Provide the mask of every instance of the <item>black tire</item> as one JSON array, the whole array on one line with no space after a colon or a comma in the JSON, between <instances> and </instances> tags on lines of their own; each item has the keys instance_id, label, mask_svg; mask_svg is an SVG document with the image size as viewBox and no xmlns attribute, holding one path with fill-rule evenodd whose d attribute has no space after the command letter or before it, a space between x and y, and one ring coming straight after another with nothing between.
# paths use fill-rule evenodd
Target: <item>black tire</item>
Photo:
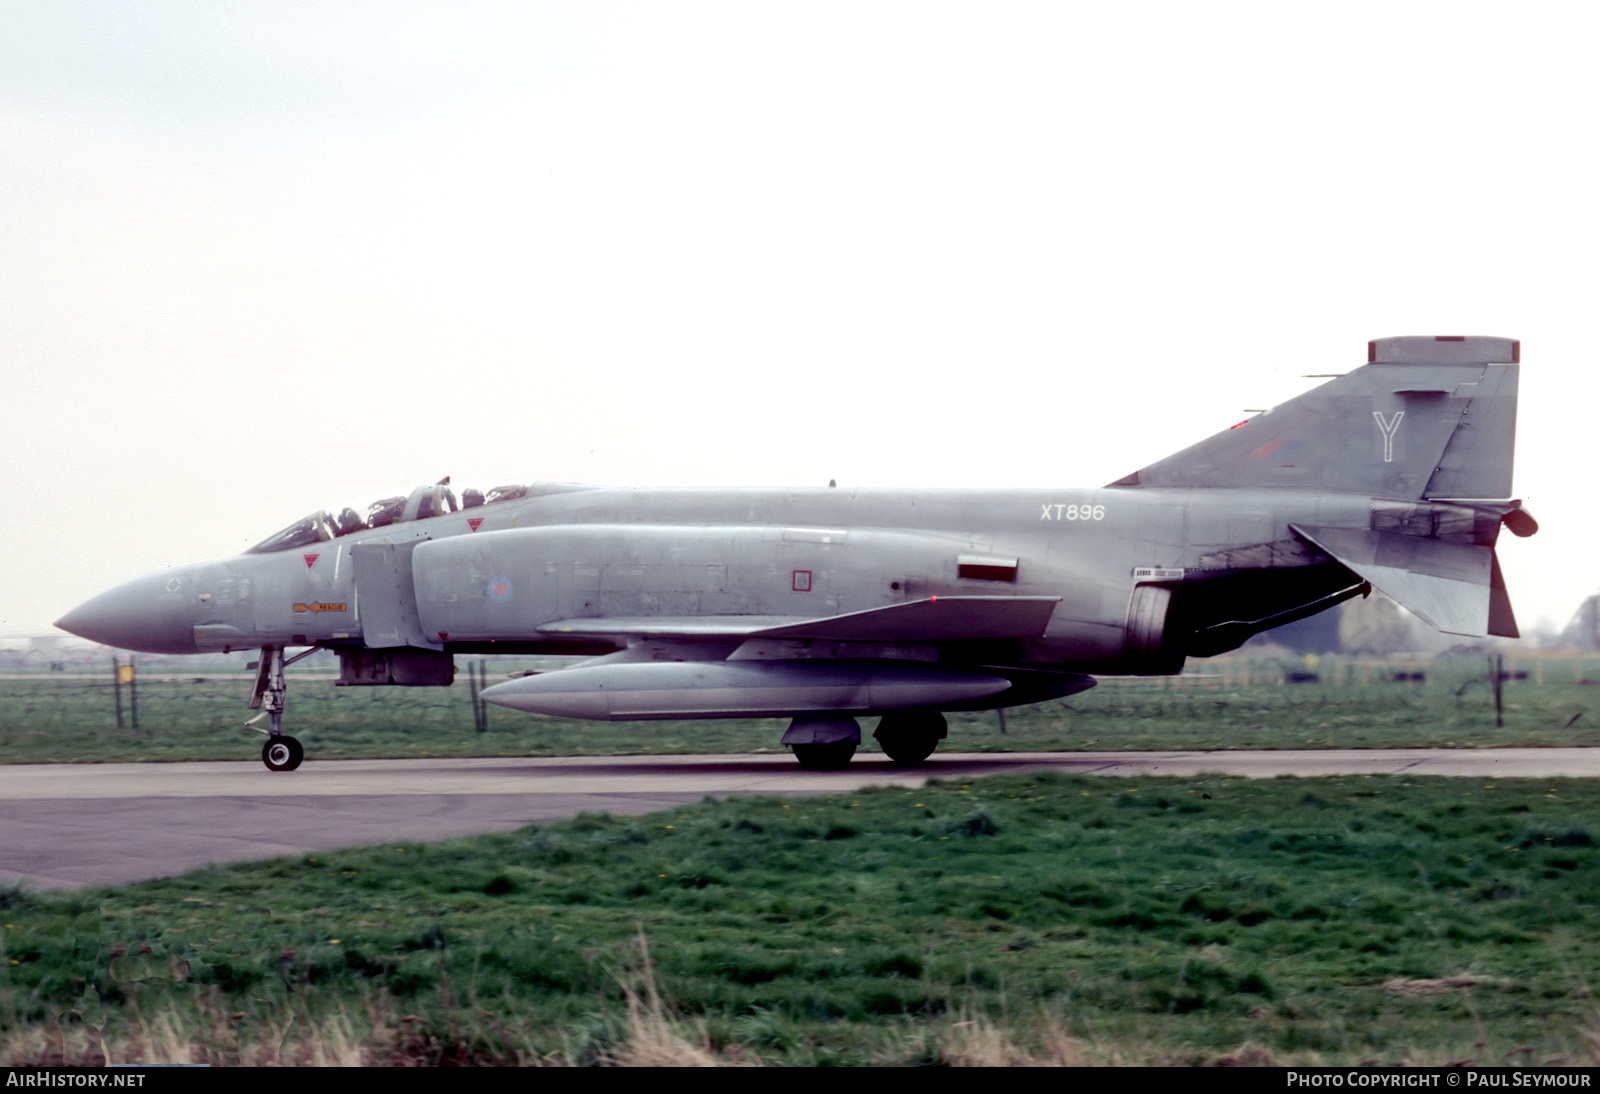
<instances>
[{"instance_id":1,"label":"black tire","mask_svg":"<svg viewBox=\"0 0 1600 1094\"><path fill-rule=\"evenodd\" d=\"M890 760L898 765L913 766L923 763L936 749L939 741L947 735L947 721L938 711L906 711L888 714L882 718L875 735L881 749Z\"/></svg>"},{"instance_id":2,"label":"black tire","mask_svg":"<svg viewBox=\"0 0 1600 1094\"><path fill-rule=\"evenodd\" d=\"M938 740L925 738L892 738L880 738L879 743L882 750L889 759L896 764L904 766L914 766L923 763L936 749Z\"/></svg>"},{"instance_id":3,"label":"black tire","mask_svg":"<svg viewBox=\"0 0 1600 1094\"><path fill-rule=\"evenodd\" d=\"M268 769L275 772L286 772L296 770L303 762L304 752L301 743L293 736L282 735L275 737L269 737L262 748L262 761Z\"/></svg>"},{"instance_id":4,"label":"black tire","mask_svg":"<svg viewBox=\"0 0 1600 1094\"><path fill-rule=\"evenodd\" d=\"M797 744L791 746L795 756L802 767L808 770L840 770L848 765L857 748L857 742L849 741L825 744Z\"/></svg>"}]
</instances>

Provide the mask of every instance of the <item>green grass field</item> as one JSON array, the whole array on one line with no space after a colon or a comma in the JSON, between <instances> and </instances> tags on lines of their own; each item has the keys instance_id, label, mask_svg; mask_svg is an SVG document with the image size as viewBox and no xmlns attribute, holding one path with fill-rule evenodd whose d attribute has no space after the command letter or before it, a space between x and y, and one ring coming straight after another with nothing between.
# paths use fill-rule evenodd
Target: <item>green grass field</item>
<instances>
[{"instance_id":1,"label":"green grass field","mask_svg":"<svg viewBox=\"0 0 1600 1094\"><path fill-rule=\"evenodd\" d=\"M0 1002L5 1062L76 1061L607 1063L716 1061L820 1064L1008 1062L1595 1063L1600 906L1595 820L1600 791L1590 783L1381 778L1118 780L1036 776L808 799L711 802L639 819L598 816L476 840L354 849L265 864L219 868L113 891L4 895Z\"/></svg>"},{"instance_id":2,"label":"green grass field","mask_svg":"<svg viewBox=\"0 0 1600 1094\"><path fill-rule=\"evenodd\" d=\"M1181 678L1109 680L1078 697L1006 711L1004 734L996 712L953 715L946 750L1017 750L1552 746L1600 742L1600 659L1531 658L1506 666L1529 675L1504 684L1502 726L1498 728L1483 658L1389 665L1323 659L1315 683L1283 684L1281 664L1234 658L1195 663L1196 673ZM780 719L605 723L577 722L490 708L488 733L475 732L466 673L450 688L336 688L330 680L291 678L285 729L302 739L312 759L391 757L777 751L784 724ZM0 677L0 763L251 758L259 747L259 736L243 728L251 680L242 676L141 682L138 692L139 727L134 729L125 691L124 727L118 730L109 678L64 675L51 680ZM1424 670L1427 680L1393 682L1394 673Z\"/></svg>"}]
</instances>

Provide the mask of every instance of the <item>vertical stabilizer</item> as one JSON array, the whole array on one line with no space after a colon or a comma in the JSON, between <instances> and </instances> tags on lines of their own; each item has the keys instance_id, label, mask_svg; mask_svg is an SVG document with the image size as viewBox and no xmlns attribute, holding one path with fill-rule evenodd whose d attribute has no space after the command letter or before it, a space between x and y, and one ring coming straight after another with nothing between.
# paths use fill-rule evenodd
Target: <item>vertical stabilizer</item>
<instances>
[{"instance_id":1,"label":"vertical stabilizer","mask_svg":"<svg viewBox=\"0 0 1600 1094\"><path fill-rule=\"evenodd\" d=\"M1501 337L1422 337L1385 338L1369 343L1368 364L1111 484L1122 487L1283 487L1401 499L1444 498L1505 498L1510 492L1516 408L1519 342Z\"/></svg>"}]
</instances>

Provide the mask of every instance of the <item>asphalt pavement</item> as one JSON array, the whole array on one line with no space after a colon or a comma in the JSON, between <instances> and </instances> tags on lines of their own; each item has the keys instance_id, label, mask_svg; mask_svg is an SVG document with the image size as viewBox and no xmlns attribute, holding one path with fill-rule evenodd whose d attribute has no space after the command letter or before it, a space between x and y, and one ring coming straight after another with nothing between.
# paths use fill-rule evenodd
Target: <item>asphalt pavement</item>
<instances>
[{"instance_id":1,"label":"asphalt pavement","mask_svg":"<svg viewBox=\"0 0 1600 1094\"><path fill-rule=\"evenodd\" d=\"M961 779L1038 770L1112 776L1191 775L1212 772L1254 777L1405 774L1483 778L1600 776L1600 748L1537 749L1232 751L1226 752L938 753L922 767L899 768L877 753L860 756L843 772L806 771L786 754L307 761L297 772L270 773L257 761L125 764L0 765L0 883L45 888L109 886L176 874L210 863L255 860L366 844L437 840L513 829L594 810L632 816L706 797L843 793L874 785L920 786L930 778Z\"/></svg>"}]
</instances>

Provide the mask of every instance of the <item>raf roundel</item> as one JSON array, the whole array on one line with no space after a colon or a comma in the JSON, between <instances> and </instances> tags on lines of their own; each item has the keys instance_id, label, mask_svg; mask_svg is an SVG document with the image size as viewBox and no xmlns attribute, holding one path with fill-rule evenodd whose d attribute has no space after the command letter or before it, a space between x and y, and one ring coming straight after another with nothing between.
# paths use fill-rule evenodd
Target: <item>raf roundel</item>
<instances>
[{"instance_id":1,"label":"raf roundel","mask_svg":"<svg viewBox=\"0 0 1600 1094\"><path fill-rule=\"evenodd\" d=\"M486 588L490 600L497 603L506 603L512 598L513 587L509 578L501 576L491 580Z\"/></svg>"}]
</instances>

